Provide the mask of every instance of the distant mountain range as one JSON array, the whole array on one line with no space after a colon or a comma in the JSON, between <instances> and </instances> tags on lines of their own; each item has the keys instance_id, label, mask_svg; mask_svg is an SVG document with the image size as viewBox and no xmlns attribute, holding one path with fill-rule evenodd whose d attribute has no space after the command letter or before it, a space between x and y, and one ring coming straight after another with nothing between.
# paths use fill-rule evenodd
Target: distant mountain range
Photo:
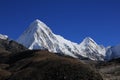
<instances>
[{"instance_id":1,"label":"distant mountain range","mask_svg":"<svg viewBox=\"0 0 120 80\"><path fill-rule=\"evenodd\" d=\"M50 28L44 23L41 21L37 19L38 20L33 21L30 25L17 40L18 43L22 44L26 47L30 49L40 49L45 50L47 49L48 51L62 55L67 55L75 58L82 59L87 59L99 61L110 60L115 58L119 58L120 56L120 45L108 47L105 47L97 44L92 38L88 37L87 37L79 44L72 42L63 38L62 36L54 34ZM6 39L9 38L5 35L0 34L0 38L2 39Z\"/></svg>"}]
</instances>

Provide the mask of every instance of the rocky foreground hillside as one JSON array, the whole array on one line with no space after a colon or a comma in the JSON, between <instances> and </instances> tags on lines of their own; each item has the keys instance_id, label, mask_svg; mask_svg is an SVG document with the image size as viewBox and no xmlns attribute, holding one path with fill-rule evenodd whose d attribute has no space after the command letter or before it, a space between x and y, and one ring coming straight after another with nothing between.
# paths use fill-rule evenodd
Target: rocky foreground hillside
<instances>
[{"instance_id":1,"label":"rocky foreground hillside","mask_svg":"<svg viewBox=\"0 0 120 80\"><path fill-rule=\"evenodd\" d=\"M0 80L120 80L120 59L115 59L110 61L104 62L98 62L89 60L81 60L77 59L67 56L57 55L46 50L29 50L23 46L14 41L10 40L4 40L0 39Z\"/></svg>"},{"instance_id":2,"label":"rocky foreground hillside","mask_svg":"<svg viewBox=\"0 0 120 80\"><path fill-rule=\"evenodd\" d=\"M114 59L107 62L97 63L98 65L96 67L99 71L104 79L105 80L120 80L120 58L118 59Z\"/></svg>"},{"instance_id":3,"label":"rocky foreground hillside","mask_svg":"<svg viewBox=\"0 0 120 80\"><path fill-rule=\"evenodd\" d=\"M83 62L80 61L80 60L65 56L59 56L55 54L51 53L46 50L27 50L26 48L19 44L13 41L9 40L0 40L0 80L103 80L100 74L94 69L87 64Z\"/></svg>"}]
</instances>

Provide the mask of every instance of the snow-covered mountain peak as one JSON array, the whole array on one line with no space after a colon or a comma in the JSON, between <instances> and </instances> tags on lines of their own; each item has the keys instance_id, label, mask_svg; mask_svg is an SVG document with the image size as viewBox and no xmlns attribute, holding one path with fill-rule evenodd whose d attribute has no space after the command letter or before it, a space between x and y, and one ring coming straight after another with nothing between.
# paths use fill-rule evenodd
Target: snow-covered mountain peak
<instances>
[{"instance_id":1,"label":"snow-covered mountain peak","mask_svg":"<svg viewBox=\"0 0 120 80\"><path fill-rule=\"evenodd\" d=\"M34 27L35 28L39 28L44 29L42 28L46 29L50 29L51 28L47 27L47 25L38 19L35 19L37 20L33 21L29 27L31 28Z\"/></svg>"},{"instance_id":2,"label":"snow-covered mountain peak","mask_svg":"<svg viewBox=\"0 0 120 80\"><path fill-rule=\"evenodd\" d=\"M38 19L37 19L33 22L36 22L41 23L42 21Z\"/></svg>"},{"instance_id":3,"label":"snow-covered mountain peak","mask_svg":"<svg viewBox=\"0 0 120 80\"><path fill-rule=\"evenodd\" d=\"M31 23L27 30L25 30L25 32L18 38L17 42L21 43L22 44L28 48L31 49L47 49L51 52L60 53L62 54L71 56L77 58L86 57L92 60L103 60L103 48L102 50L100 46L99 48L99 44L98 46L97 44L93 39L89 37L85 38L81 44L80 45L78 44L65 39L61 36L54 34L51 30L46 24L41 21L37 19Z\"/></svg>"},{"instance_id":4,"label":"snow-covered mountain peak","mask_svg":"<svg viewBox=\"0 0 120 80\"><path fill-rule=\"evenodd\" d=\"M86 44L92 43L96 44L96 43L91 37L87 37L82 41Z\"/></svg>"},{"instance_id":5,"label":"snow-covered mountain peak","mask_svg":"<svg viewBox=\"0 0 120 80\"><path fill-rule=\"evenodd\" d=\"M92 38L88 37L86 37L80 44L80 46L87 46L85 47L89 46L96 47L97 45L97 44Z\"/></svg>"},{"instance_id":6,"label":"snow-covered mountain peak","mask_svg":"<svg viewBox=\"0 0 120 80\"><path fill-rule=\"evenodd\" d=\"M7 37L9 36L0 34L0 39L5 39L5 40L9 38Z\"/></svg>"},{"instance_id":7,"label":"snow-covered mountain peak","mask_svg":"<svg viewBox=\"0 0 120 80\"><path fill-rule=\"evenodd\" d=\"M92 55L93 57L97 57L100 59L104 59L104 58L106 51L105 47L103 45L102 47L95 42L92 38L88 37L86 37L80 44L80 48L83 52L87 52L89 55L87 56ZM94 58L93 58L94 60L96 59ZM100 57L98 57L98 56L99 56ZM91 57L90 56L90 58L91 58Z\"/></svg>"},{"instance_id":8,"label":"snow-covered mountain peak","mask_svg":"<svg viewBox=\"0 0 120 80\"><path fill-rule=\"evenodd\" d=\"M34 25L39 25L39 27L47 27L46 24L43 22L41 20L37 19L33 21L31 24L34 24ZM42 26L42 25L45 25L45 26ZM41 26L40 25L41 25ZM34 26L35 27L35 26Z\"/></svg>"},{"instance_id":9,"label":"snow-covered mountain peak","mask_svg":"<svg viewBox=\"0 0 120 80\"><path fill-rule=\"evenodd\" d=\"M90 37L86 37L84 40L89 42L90 41L96 42Z\"/></svg>"},{"instance_id":10,"label":"snow-covered mountain peak","mask_svg":"<svg viewBox=\"0 0 120 80\"><path fill-rule=\"evenodd\" d=\"M23 34L18 38L17 42L21 43L22 44L30 49L38 49L43 48L42 45L47 45L47 42L50 42L47 40L51 40L47 38L50 38L51 35L53 39L53 34L49 27L46 27L48 26L41 21L37 19L34 21L33 21L27 29L28 30L25 30ZM48 47L43 47L46 48Z\"/></svg>"}]
</instances>

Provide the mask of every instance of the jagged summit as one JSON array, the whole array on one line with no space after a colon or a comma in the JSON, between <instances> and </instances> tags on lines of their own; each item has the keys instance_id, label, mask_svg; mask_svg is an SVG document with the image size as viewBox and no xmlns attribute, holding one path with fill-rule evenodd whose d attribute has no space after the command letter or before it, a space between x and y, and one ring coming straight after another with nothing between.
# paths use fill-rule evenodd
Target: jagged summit
<instances>
[{"instance_id":1,"label":"jagged summit","mask_svg":"<svg viewBox=\"0 0 120 80\"><path fill-rule=\"evenodd\" d=\"M89 56L89 55L92 55L92 58L94 56L94 57L97 57L100 58L104 60L104 56L107 56L105 54L106 53L106 50L104 46L101 47L100 45L97 44L92 38L89 37L87 37L80 43L80 49L84 52L86 53L87 52L87 55L89 58L91 58L91 56ZM88 55L88 54L90 54ZM101 54L101 55L100 55Z\"/></svg>"},{"instance_id":2,"label":"jagged summit","mask_svg":"<svg viewBox=\"0 0 120 80\"><path fill-rule=\"evenodd\" d=\"M91 37L87 37L82 41L85 41L87 43L91 42L95 42Z\"/></svg>"},{"instance_id":3,"label":"jagged summit","mask_svg":"<svg viewBox=\"0 0 120 80\"><path fill-rule=\"evenodd\" d=\"M43 23L43 22L38 19L37 19L35 20L30 24L29 28L34 28L38 29L39 28L43 29L43 28L48 30L49 29L50 30L49 26L48 28L47 25Z\"/></svg>"},{"instance_id":4,"label":"jagged summit","mask_svg":"<svg viewBox=\"0 0 120 80\"><path fill-rule=\"evenodd\" d=\"M28 48L31 49L47 49L51 52L60 53L62 54L71 56L76 58L80 58L82 55L82 57L86 57L92 60L102 60L104 59L104 55L102 54L104 51L105 50L98 45L97 44L92 38L88 37L84 39L80 45L78 44L65 39L61 36L54 34L51 30L46 24L41 21L37 19L31 23L27 30L25 30L23 34L18 38L17 42L21 43L22 44Z\"/></svg>"},{"instance_id":5,"label":"jagged summit","mask_svg":"<svg viewBox=\"0 0 120 80\"><path fill-rule=\"evenodd\" d=\"M37 19L35 20L30 24L38 24L43 23L41 20Z\"/></svg>"},{"instance_id":6,"label":"jagged summit","mask_svg":"<svg viewBox=\"0 0 120 80\"><path fill-rule=\"evenodd\" d=\"M41 23L43 22L38 19L34 20L31 24L36 24Z\"/></svg>"},{"instance_id":7,"label":"jagged summit","mask_svg":"<svg viewBox=\"0 0 120 80\"><path fill-rule=\"evenodd\" d=\"M37 22L40 23L43 22L38 19L37 19L33 22Z\"/></svg>"},{"instance_id":8,"label":"jagged summit","mask_svg":"<svg viewBox=\"0 0 120 80\"><path fill-rule=\"evenodd\" d=\"M90 37L86 37L82 42L81 44L85 44L83 45L88 46L89 44L93 44L97 45L97 43Z\"/></svg>"}]
</instances>

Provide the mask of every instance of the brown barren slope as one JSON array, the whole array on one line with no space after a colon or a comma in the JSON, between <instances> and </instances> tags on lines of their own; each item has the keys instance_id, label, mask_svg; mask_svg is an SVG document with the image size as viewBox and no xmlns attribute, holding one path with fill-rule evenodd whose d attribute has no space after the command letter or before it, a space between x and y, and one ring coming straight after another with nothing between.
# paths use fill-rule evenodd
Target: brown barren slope
<instances>
[{"instance_id":1,"label":"brown barren slope","mask_svg":"<svg viewBox=\"0 0 120 80\"><path fill-rule=\"evenodd\" d=\"M62 57L58 56L57 55L44 50L45 51L36 50L28 51L30 50L22 52L21 53L15 54L10 57L9 64L10 64L9 71L12 72L12 76L7 80L102 80L102 78L99 74L99 73L94 70L86 64L82 62L80 62L80 60L75 59L66 57Z\"/></svg>"}]
</instances>

